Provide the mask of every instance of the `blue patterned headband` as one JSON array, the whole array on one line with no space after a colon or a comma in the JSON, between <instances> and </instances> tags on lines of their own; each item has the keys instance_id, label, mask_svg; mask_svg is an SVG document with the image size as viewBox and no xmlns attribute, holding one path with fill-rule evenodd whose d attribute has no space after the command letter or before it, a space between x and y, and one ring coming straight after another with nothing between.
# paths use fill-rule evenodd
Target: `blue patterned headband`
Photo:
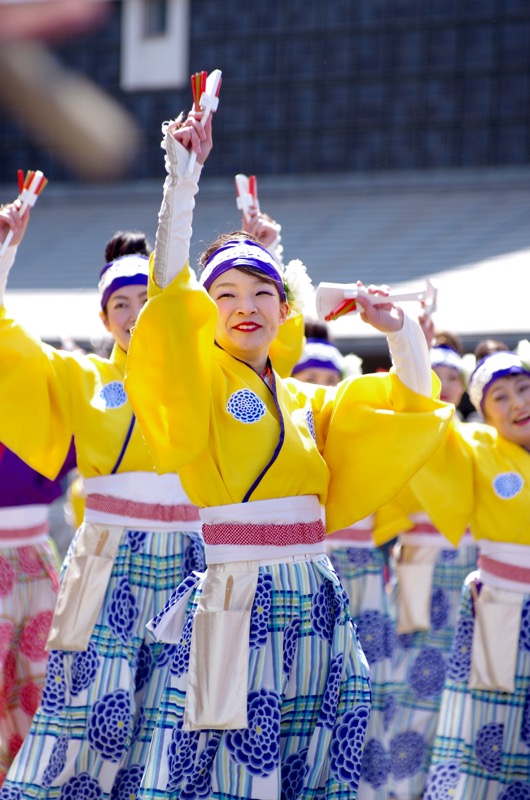
<instances>
[{"instance_id":1,"label":"blue patterned headband","mask_svg":"<svg viewBox=\"0 0 530 800\"><path fill-rule=\"evenodd\" d=\"M102 310L105 310L108 301L110 297L114 292L123 287L129 285L143 285L147 286L149 274L149 258L145 256L137 254L123 256L104 266L101 271L98 287L101 297L100 301Z\"/></svg>"},{"instance_id":2,"label":"blue patterned headband","mask_svg":"<svg viewBox=\"0 0 530 800\"><path fill-rule=\"evenodd\" d=\"M513 352L505 351L501 351L490 354L480 361L472 374L470 378L468 392L470 399L477 411L482 412L484 401L488 388L498 379L511 375L525 374L530 375L530 371L522 362L520 357Z\"/></svg>"},{"instance_id":3,"label":"blue patterned headband","mask_svg":"<svg viewBox=\"0 0 530 800\"><path fill-rule=\"evenodd\" d=\"M212 283L223 273L233 268L242 267L249 267L259 271L276 284L282 302L287 300L283 281L283 277L278 264L266 249L252 240L234 239L227 242L222 246L213 252L207 261L198 279L207 291Z\"/></svg>"}]
</instances>

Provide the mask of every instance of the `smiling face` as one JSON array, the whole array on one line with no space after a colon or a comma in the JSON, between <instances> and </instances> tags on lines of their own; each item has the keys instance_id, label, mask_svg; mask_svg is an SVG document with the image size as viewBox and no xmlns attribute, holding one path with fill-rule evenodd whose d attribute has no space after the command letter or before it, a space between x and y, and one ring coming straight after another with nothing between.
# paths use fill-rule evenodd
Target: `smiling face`
<instances>
[{"instance_id":1,"label":"smiling face","mask_svg":"<svg viewBox=\"0 0 530 800\"><path fill-rule=\"evenodd\" d=\"M132 328L136 322L140 311L147 300L147 285L134 284L121 287L111 294L107 303L105 311L100 311L100 316L106 328L111 334L120 348L127 352L129 346Z\"/></svg>"},{"instance_id":2,"label":"smiling face","mask_svg":"<svg viewBox=\"0 0 530 800\"><path fill-rule=\"evenodd\" d=\"M437 374L441 382L441 390L440 399L444 402L452 403L457 407L462 399L464 391L464 384L460 374L456 368L440 364L433 367L434 372Z\"/></svg>"},{"instance_id":3,"label":"smiling face","mask_svg":"<svg viewBox=\"0 0 530 800\"><path fill-rule=\"evenodd\" d=\"M279 325L285 323L289 310L289 305L281 300L275 285L264 277L248 273L236 268L232 268L221 274L211 285L208 291L218 307L218 319L216 331L216 342L231 355L248 364L258 372L262 371L266 364L270 345L277 335Z\"/></svg>"},{"instance_id":4,"label":"smiling face","mask_svg":"<svg viewBox=\"0 0 530 800\"><path fill-rule=\"evenodd\" d=\"M499 434L530 451L530 375L524 374L501 377L493 382L487 390L483 405L484 416L487 423L495 427Z\"/></svg>"}]
</instances>

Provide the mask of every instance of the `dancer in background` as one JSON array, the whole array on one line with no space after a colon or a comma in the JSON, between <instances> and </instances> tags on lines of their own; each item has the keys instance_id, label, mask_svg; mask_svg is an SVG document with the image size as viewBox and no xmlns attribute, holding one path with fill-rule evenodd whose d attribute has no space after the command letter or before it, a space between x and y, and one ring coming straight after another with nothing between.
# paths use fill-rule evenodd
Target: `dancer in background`
<instances>
[{"instance_id":1,"label":"dancer in background","mask_svg":"<svg viewBox=\"0 0 530 800\"><path fill-rule=\"evenodd\" d=\"M54 350L26 332L3 308L3 288L17 249L9 246L0 266L2 281L0 326L0 437L13 451L51 479L58 474L74 435L78 467L86 489L85 519L72 542L61 573L60 589L48 643L50 651L42 702L3 787L3 797L35 798L96 797L100 799L134 795L139 785L174 648L154 643L144 627L175 586L195 569L204 569L204 552L196 508L188 501L176 474L157 476L122 383L132 326L147 296L148 259L141 255L124 255L103 267L99 285L102 318L115 342L110 358ZM14 246L22 240L29 214L21 217L19 200L0 211L0 239L11 229L15 232Z\"/></svg>"},{"instance_id":2,"label":"dancer in background","mask_svg":"<svg viewBox=\"0 0 530 800\"><path fill-rule=\"evenodd\" d=\"M157 637L177 644L178 657L164 696L139 798L210 796L238 798L294 796L355 798L370 702L368 671L356 637L341 584L325 553L320 504L325 504L331 531L363 516L394 492L436 447L451 411L430 398L431 376L423 333L380 293L381 306L367 304L362 317L389 334L396 361L397 375L364 377L347 381L338 390L282 380L270 365L269 347L289 313L293 287L268 252L242 232L220 237L204 252L199 281L188 267L190 231L198 174L186 175L190 147L201 165L211 150L211 117L203 128L195 111L180 128L172 123L165 127L166 179L153 262L152 297L136 324L128 360L127 389L160 472L177 470L190 497L201 508L208 566L207 574L184 582L149 626ZM389 481L377 480L382 460L388 465Z\"/></svg>"},{"instance_id":3,"label":"dancer in background","mask_svg":"<svg viewBox=\"0 0 530 800\"><path fill-rule=\"evenodd\" d=\"M469 382L469 398L488 425L461 425L450 429L431 461L413 480L414 489L436 525L456 544L469 524L480 549L478 571L469 576L464 585L453 644L448 663L431 765L424 798L431 800L449 796L455 800L521 800L527 797L530 780L530 543L528 528L530 506L530 347L527 341L516 353L504 350L491 353L478 362Z\"/></svg>"},{"instance_id":4,"label":"dancer in background","mask_svg":"<svg viewBox=\"0 0 530 800\"><path fill-rule=\"evenodd\" d=\"M72 445L56 479L52 481L38 473L0 443L0 707L0 786L4 781L7 771L28 731L34 714L40 702L48 656L45 647L57 597L59 562L54 543L49 531L49 506L64 494L66 476L76 466L75 451Z\"/></svg>"},{"instance_id":5,"label":"dancer in background","mask_svg":"<svg viewBox=\"0 0 530 800\"><path fill-rule=\"evenodd\" d=\"M385 744L388 728L388 721L392 711L390 691L392 671L391 664L394 630L386 587L386 562L382 550L375 546L373 536L375 514L371 514L348 527L327 535L325 541L326 551L348 596L351 616L357 626L360 642L370 669L370 683L372 691L372 706L366 734L357 799L378 798L386 800L386 761ZM307 341L302 358L293 371L293 377L306 382L324 385L337 385L342 378L361 375L362 360L352 353L345 357L331 342L329 331L325 323L310 323L305 328L313 334ZM320 338L315 338L315 333L320 333Z\"/></svg>"},{"instance_id":6,"label":"dancer in background","mask_svg":"<svg viewBox=\"0 0 530 800\"><path fill-rule=\"evenodd\" d=\"M477 547L468 531L457 548L438 530L418 497L414 493L412 480L396 497L377 512L374 533L376 542L381 545L398 536L393 567L396 583L391 601L396 619L396 631L392 651L391 684L387 688L387 730L384 740L367 742L367 749L379 753L374 765L372 783L380 782L380 798L388 796L406 800L420 799L425 786L434 740L444 679L454 634L463 579L476 567ZM441 382L441 397L458 407L465 389L465 370L461 355L452 347L435 344L430 351L431 365ZM449 336L443 335L435 341L457 342ZM451 422L451 428L463 425L455 415Z\"/></svg>"}]
</instances>

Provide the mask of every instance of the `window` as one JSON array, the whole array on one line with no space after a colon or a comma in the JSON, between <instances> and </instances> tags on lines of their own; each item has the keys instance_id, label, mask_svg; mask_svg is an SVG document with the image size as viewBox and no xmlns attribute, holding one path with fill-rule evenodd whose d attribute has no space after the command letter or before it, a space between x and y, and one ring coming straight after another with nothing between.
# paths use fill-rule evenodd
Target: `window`
<instances>
[{"instance_id":1,"label":"window","mask_svg":"<svg viewBox=\"0 0 530 800\"><path fill-rule=\"evenodd\" d=\"M189 78L188 56L189 34L189 0L122 0L121 54L121 88L127 90L181 88L188 84Z\"/></svg>"}]
</instances>

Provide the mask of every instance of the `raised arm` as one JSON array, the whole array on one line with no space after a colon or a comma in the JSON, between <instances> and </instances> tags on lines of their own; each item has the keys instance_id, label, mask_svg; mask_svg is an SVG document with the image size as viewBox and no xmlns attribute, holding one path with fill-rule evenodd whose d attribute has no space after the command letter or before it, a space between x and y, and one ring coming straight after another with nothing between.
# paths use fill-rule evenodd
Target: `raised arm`
<instances>
[{"instance_id":1,"label":"raised arm","mask_svg":"<svg viewBox=\"0 0 530 800\"><path fill-rule=\"evenodd\" d=\"M0 306L4 305L5 290L9 272L14 262L17 249L25 234L29 222L30 210L28 207L22 215L21 212L22 202L18 199L11 203L4 205L0 208L0 245L2 244L10 231L14 232L11 241L4 255L0 257Z\"/></svg>"},{"instance_id":2,"label":"raised arm","mask_svg":"<svg viewBox=\"0 0 530 800\"><path fill-rule=\"evenodd\" d=\"M189 260L189 249L192 232L192 219L199 178L204 164L213 146L212 133L212 121L210 116L204 128L200 123L202 112L191 111L185 121L178 119L163 125L164 139L162 145L166 151L165 164L167 175L164 185L163 199L159 213L154 256L153 275L156 285L161 289L165 288L176 276ZM189 152L195 152L197 156L196 163L191 173L187 173Z\"/></svg>"}]
</instances>

